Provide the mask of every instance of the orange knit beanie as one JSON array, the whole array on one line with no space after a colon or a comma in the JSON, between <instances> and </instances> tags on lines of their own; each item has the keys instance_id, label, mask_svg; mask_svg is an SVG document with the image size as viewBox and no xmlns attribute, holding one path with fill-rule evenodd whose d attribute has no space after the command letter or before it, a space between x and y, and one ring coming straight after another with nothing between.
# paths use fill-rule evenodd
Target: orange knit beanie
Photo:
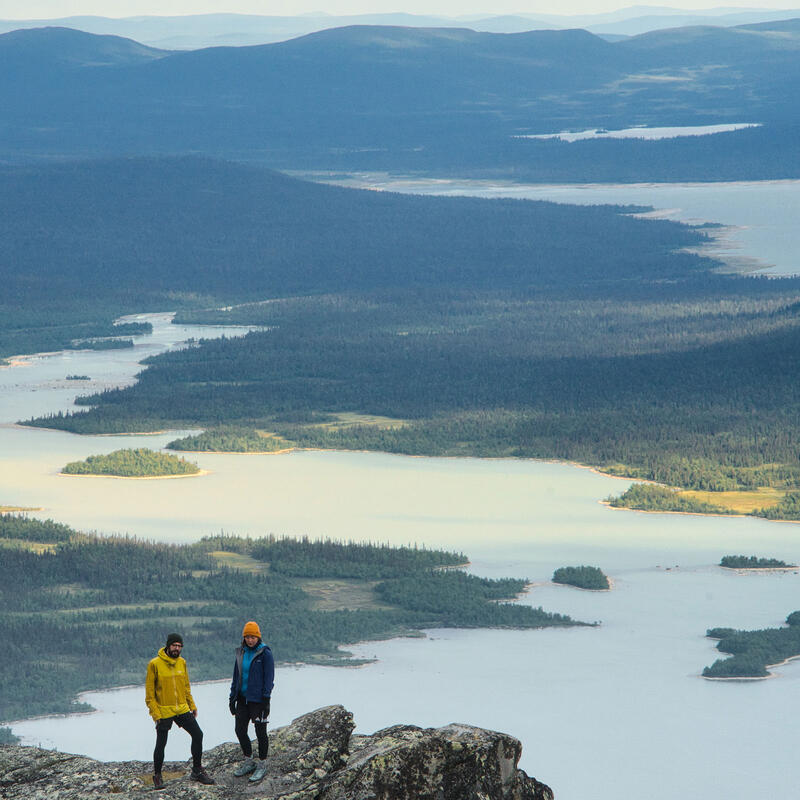
<instances>
[{"instance_id":1,"label":"orange knit beanie","mask_svg":"<svg viewBox=\"0 0 800 800\"><path fill-rule=\"evenodd\" d=\"M254 621L248 621L244 626L242 634L243 637L248 636L256 636L261 639L261 632L258 624Z\"/></svg>"}]
</instances>

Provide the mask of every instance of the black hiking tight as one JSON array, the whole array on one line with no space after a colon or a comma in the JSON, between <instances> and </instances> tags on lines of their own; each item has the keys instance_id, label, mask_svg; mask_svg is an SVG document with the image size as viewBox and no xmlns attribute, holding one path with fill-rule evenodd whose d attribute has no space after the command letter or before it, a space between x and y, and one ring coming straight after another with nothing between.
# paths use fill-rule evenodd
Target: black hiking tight
<instances>
[{"instance_id":1,"label":"black hiking tight","mask_svg":"<svg viewBox=\"0 0 800 800\"><path fill-rule=\"evenodd\" d=\"M259 759L263 760L267 758L269 747L266 721L257 721L263 718L263 705L256 703L245 703L241 697L236 705L235 724L235 732L242 749L244 756L248 758L252 757L252 745L248 731L250 721L253 720L258 746Z\"/></svg>"},{"instance_id":2,"label":"black hiking tight","mask_svg":"<svg viewBox=\"0 0 800 800\"><path fill-rule=\"evenodd\" d=\"M168 735L173 722L179 727L185 730L191 737L191 752L193 764L193 769L199 771L202 767L203 733L192 713L188 712L177 716L159 720L156 724L156 743L153 756L154 766L154 772L160 773L162 769Z\"/></svg>"}]
</instances>

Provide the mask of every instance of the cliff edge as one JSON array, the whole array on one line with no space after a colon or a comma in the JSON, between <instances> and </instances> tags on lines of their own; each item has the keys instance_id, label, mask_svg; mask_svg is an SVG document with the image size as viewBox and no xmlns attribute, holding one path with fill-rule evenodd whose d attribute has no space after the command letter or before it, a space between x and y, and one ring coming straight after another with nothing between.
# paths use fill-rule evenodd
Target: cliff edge
<instances>
[{"instance_id":1,"label":"cliff edge","mask_svg":"<svg viewBox=\"0 0 800 800\"><path fill-rule=\"evenodd\" d=\"M202 786L189 780L190 762L170 762L164 765L165 790L153 794L150 762L100 762L89 758L31 747L13 746L0 747L0 796L7 800L79 800L113 797L117 800L144 797L187 800L257 798L275 800L553 800L552 790L517 768L522 744L511 736L458 723L431 730L399 724L367 736L353 734L353 715L341 706L329 706L300 717L270 734L269 775L255 786L245 778L233 778L233 770L242 756L238 744L226 743L205 752L204 763L217 782L217 786Z\"/></svg>"}]
</instances>

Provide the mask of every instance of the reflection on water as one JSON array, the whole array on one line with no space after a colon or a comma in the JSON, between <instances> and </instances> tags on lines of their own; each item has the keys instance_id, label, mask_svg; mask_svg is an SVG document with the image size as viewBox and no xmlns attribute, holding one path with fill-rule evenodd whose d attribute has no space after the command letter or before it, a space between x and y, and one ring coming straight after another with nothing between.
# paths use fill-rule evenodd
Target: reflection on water
<instances>
[{"instance_id":1,"label":"reflection on water","mask_svg":"<svg viewBox=\"0 0 800 800\"><path fill-rule=\"evenodd\" d=\"M696 675L717 656L704 632L709 626L773 627L799 606L798 574L737 575L712 566L726 553L756 553L795 562L800 558L800 526L754 519L642 514L609 509L598 501L630 484L570 465L518 460L432 459L361 453L319 452L243 456L200 454L195 459L210 475L178 481L132 481L59 477L56 473L65 462L126 446L162 447L175 432L153 436L87 437L9 425L21 416L68 407L77 389L65 374L89 374L98 385L129 381L137 369L134 353L115 351L38 357L0 373L0 488L3 502L45 507L42 514L87 530L125 532L166 541L190 541L221 530L239 534L293 534L445 547L467 551L477 575L526 577L537 583L522 601L603 625L597 628L534 631L436 630L425 638L361 644L354 654L379 660L359 669L282 666L277 676L272 723L279 724L318 706L340 702L354 711L362 732L401 722L432 726L461 721L506 731L523 740L523 768L553 786L559 800L580 800L772 797L794 793L793 720L785 711L800 701L800 665L781 668L779 679L751 684L702 682ZM100 712L89 716L23 721L12 726L26 741L111 760L151 757L154 736L140 687L89 696ZM225 682L195 687L207 747L233 738ZM614 592L588 593L547 583L555 567L595 563L616 580ZM177 329L164 319L138 344L140 356L172 346L198 329ZM188 758L188 741L179 730L170 739L169 759ZM218 645L233 652L236 630Z\"/></svg>"}]
</instances>

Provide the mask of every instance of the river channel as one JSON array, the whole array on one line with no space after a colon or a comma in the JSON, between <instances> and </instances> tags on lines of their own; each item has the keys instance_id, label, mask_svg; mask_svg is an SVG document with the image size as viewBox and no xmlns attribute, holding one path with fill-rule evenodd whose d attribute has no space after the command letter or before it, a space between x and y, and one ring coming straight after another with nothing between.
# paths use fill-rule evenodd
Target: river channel
<instances>
[{"instance_id":1,"label":"river channel","mask_svg":"<svg viewBox=\"0 0 800 800\"><path fill-rule=\"evenodd\" d=\"M725 553L754 553L799 562L800 526L754 519L635 513L610 509L600 501L630 484L577 466L537 461L415 458L379 454L311 451L255 456L201 454L194 458L209 475L174 481L81 480L57 475L65 462L126 446L163 447L176 432L145 436L85 436L14 426L16 420L69 407L76 393L131 381L141 357L179 345L185 338L243 331L169 325L169 315L142 315L155 326L131 351L71 352L26 358L0 372L0 490L2 503L43 508L39 513L85 530L131 534L169 542L191 541L210 533L309 535L444 547L466 551L477 575L528 577L534 585L520 601L602 624L595 628L533 631L431 630L422 638L363 643L351 651L374 662L356 669L281 665L277 672L271 724L278 725L319 706L340 702L352 710L362 733L400 722L427 726L459 721L505 731L523 741L522 768L552 786L559 800L738 798L790 796L796 791L793 710L800 699L800 663L779 668L774 679L756 682L708 682L698 674L718 656L704 630L711 626L774 627L800 605L800 574L735 574L714 566ZM154 736L140 686L83 696L99 710L93 714L19 721L11 727L25 742L110 760L151 757ZM195 687L207 747L234 739L224 681ZM612 592L594 594L549 583L554 568L571 564L597 564L616 581ZM168 758L188 758L188 743L178 730L170 739ZM90 375L91 383L65 380L68 374Z\"/></svg>"}]
</instances>

